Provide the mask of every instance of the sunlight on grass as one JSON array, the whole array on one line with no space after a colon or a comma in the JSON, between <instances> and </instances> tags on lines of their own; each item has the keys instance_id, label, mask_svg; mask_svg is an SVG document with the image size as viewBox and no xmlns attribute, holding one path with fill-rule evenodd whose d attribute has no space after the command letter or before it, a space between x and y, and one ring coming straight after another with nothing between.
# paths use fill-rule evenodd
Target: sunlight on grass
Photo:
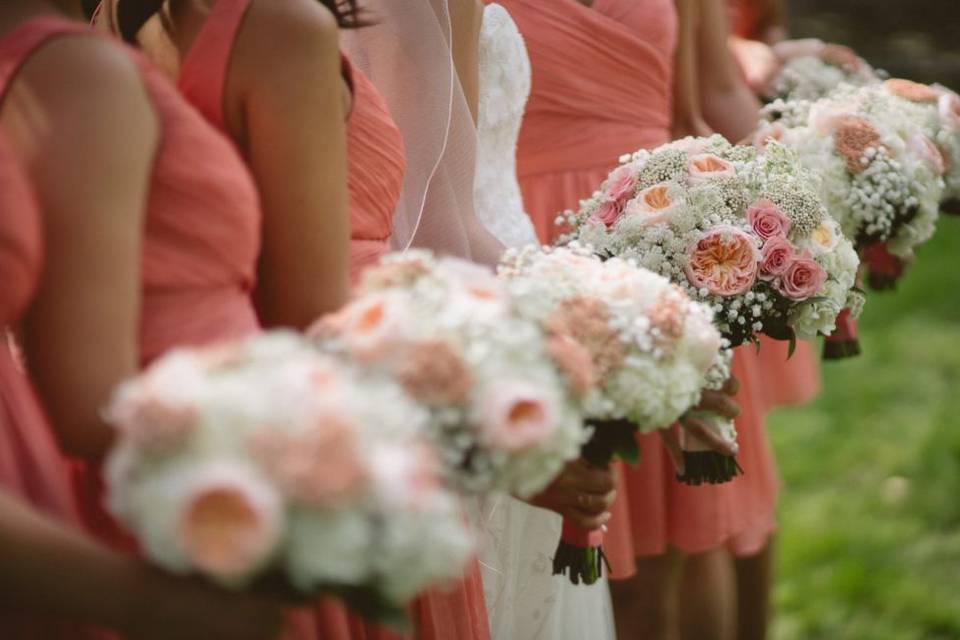
<instances>
[{"instance_id":1,"label":"sunlight on grass","mask_svg":"<svg viewBox=\"0 0 960 640\"><path fill-rule=\"evenodd\" d=\"M824 394L809 407L779 411L769 421L770 434L778 455L783 482L774 640L943 640L960 638L960 219L944 219L935 239L923 249L896 292L872 294L860 326L863 357L824 365Z\"/></svg>"}]
</instances>

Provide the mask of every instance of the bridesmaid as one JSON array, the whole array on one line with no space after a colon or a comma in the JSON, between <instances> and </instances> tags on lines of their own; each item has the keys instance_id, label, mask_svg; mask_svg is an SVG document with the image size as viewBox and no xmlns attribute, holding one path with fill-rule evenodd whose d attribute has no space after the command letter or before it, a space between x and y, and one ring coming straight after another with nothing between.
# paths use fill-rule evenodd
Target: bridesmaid
<instances>
[{"instance_id":1,"label":"bridesmaid","mask_svg":"<svg viewBox=\"0 0 960 640\"><path fill-rule=\"evenodd\" d=\"M184 95L216 126L232 139L251 167L264 205L264 248L260 263L261 278L256 289L258 301L282 298L302 312L278 319L289 327L304 328L314 319L342 303L345 284L348 265L352 278L388 251L395 209L403 182L405 161L402 138L375 86L338 51L338 27L359 27L359 10L354 2L302 0L186 0L170 3L111 0L102 3L97 23L138 44L175 79ZM486 640L489 635L477 562L456 589L431 591L416 601L413 612L418 638L442 640ZM318 610L317 626L322 638L394 638L396 634L365 622L328 600ZM287 276L299 261L301 277ZM138 19L127 22L123 16L135 14Z\"/></svg>"},{"instance_id":2,"label":"bridesmaid","mask_svg":"<svg viewBox=\"0 0 960 640\"><path fill-rule=\"evenodd\" d=\"M730 29L727 9L724 0L704 0L698 27L699 71L702 110L707 123L729 139L742 139L750 135L756 126L758 103L744 81L728 48ZM764 536L753 536L753 540L742 540L740 549L733 548L736 583L736 637L745 640L766 638L769 619L769 603L773 566L773 528ZM810 341L799 342L792 357L788 356L787 343L762 338L759 356L766 402L769 408L801 404L811 401L820 392L819 357ZM786 37L782 0L740 0L739 5L742 12L737 27L740 31L751 30L755 36L773 43ZM776 502L776 484L770 484L767 495L773 507ZM695 627L688 636L697 637Z\"/></svg>"},{"instance_id":3,"label":"bridesmaid","mask_svg":"<svg viewBox=\"0 0 960 640\"><path fill-rule=\"evenodd\" d=\"M518 146L518 171L526 205L543 241L550 241L558 232L553 223L558 212L575 206L601 183L620 155L639 148L656 146L670 140L673 105L675 54L681 25L671 0L632 1L628 0L503 0L526 40L533 66L533 85ZM620 637L665 638L676 632L671 613L676 606L682 565L710 565L723 557L715 551L743 536L772 529L773 505L764 495L771 480L769 454L762 437L763 406L757 387L757 362L746 352L735 359L734 372L743 385L736 398L744 410L737 421L740 434L740 461L749 474L723 486L690 487L677 483L668 453L657 437L643 438L642 459L638 469L624 469L621 492L607 538L616 580L611 583ZM724 627L723 610L711 612L714 628ZM695 59L689 50L683 60L691 64ZM724 590L714 582L717 593Z\"/></svg>"},{"instance_id":4,"label":"bridesmaid","mask_svg":"<svg viewBox=\"0 0 960 640\"><path fill-rule=\"evenodd\" d=\"M0 141L0 271L5 285L0 293L0 325L12 327L24 336L25 355L66 450L78 453L98 453L109 439L109 429L100 422L99 409L115 384L134 371L140 209L156 137L156 127L134 66L116 46L89 36L89 30L58 17L55 5L37 1L11 0L0 5L0 121L11 136ZM244 596L228 595L191 581L167 577L131 558L112 553L80 536L65 466L30 383L5 344L0 351L0 546L6 551L0 559L0 635L6 639L91 637L83 629L53 621L77 620L120 629L136 637L227 638L266 638L277 625L277 608ZM78 82L88 90L75 91Z\"/></svg>"}]
</instances>

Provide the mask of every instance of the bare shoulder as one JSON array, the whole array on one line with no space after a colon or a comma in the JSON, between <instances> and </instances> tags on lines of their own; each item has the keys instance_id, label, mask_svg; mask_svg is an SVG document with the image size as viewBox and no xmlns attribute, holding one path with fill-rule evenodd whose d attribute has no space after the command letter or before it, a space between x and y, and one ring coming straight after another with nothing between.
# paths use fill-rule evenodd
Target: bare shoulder
<instances>
[{"instance_id":1,"label":"bare shoulder","mask_svg":"<svg viewBox=\"0 0 960 640\"><path fill-rule=\"evenodd\" d=\"M88 118L100 113L135 116L149 105L139 70L134 60L124 48L106 38L93 34L81 34L59 37L45 45L29 58L20 72L19 78L22 82L15 81L10 94L9 107L24 106L23 101L28 100L36 105L37 100L49 113Z\"/></svg>"},{"instance_id":2,"label":"bare shoulder","mask_svg":"<svg viewBox=\"0 0 960 640\"><path fill-rule=\"evenodd\" d=\"M155 145L159 135L159 126L136 63L124 48L95 33L61 37L49 42L31 56L20 71L3 106L2 122L10 138L19 148L38 179L73 185L82 182L76 178L92 167L100 167L106 170L122 169L135 162Z\"/></svg>"},{"instance_id":3,"label":"bare shoulder","mask_svg":"<svg viewBox=\"0 0 960 640\"><path fill-rule=\"evenodd\" d=\"M259 53L268 64L289 63L293 60L305 59L338 51L339 32L335 16L317 0L252 0L243 30L250 43L259 45Z\"/></svg>"}]
</instances>

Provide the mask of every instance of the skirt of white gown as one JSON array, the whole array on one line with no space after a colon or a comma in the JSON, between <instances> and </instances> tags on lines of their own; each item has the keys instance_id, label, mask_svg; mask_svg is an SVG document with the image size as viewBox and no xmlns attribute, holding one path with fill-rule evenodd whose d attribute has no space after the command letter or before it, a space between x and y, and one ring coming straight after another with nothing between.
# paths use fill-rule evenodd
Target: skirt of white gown
<instances>
[{"instance_id":1,"label":"skirt of white gown","mask_svg":"<svg viewBox=\"0 0 960 640\"><path fill-rule=\"evenodd\" d=\"M510 497L490 497L480 508L478 519L481 536L480 562L483 574L485 596L493 640L614 640L616 636L608 586L605 579L593 585L573 585L566 576L552 576L552 560L561 532L561 517L553 512L534 507Z\"/></svg>"}]
</instances>

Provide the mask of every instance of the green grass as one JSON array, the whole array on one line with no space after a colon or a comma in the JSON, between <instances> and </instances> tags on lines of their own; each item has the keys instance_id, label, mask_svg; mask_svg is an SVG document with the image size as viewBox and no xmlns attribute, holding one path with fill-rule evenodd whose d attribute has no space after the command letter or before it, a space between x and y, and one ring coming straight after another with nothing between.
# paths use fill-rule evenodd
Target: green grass
<instances>
[{"instance_id":1,"label":"green grass","mask_svg":"<svg viewBox=\"0 0 960 640\"><path fill-rule=\"evenodd\" d=\"M769 420L769 431L777 453L784 486L781 500L778 571L775 598L774 640L960 640L960 219L943 219L936 237L920 253L896 291L870 294L861 324L860 340L865 354L855 359L824 364L824 394L807 408L780 410Z\"/></svg>"}]
</instances>

